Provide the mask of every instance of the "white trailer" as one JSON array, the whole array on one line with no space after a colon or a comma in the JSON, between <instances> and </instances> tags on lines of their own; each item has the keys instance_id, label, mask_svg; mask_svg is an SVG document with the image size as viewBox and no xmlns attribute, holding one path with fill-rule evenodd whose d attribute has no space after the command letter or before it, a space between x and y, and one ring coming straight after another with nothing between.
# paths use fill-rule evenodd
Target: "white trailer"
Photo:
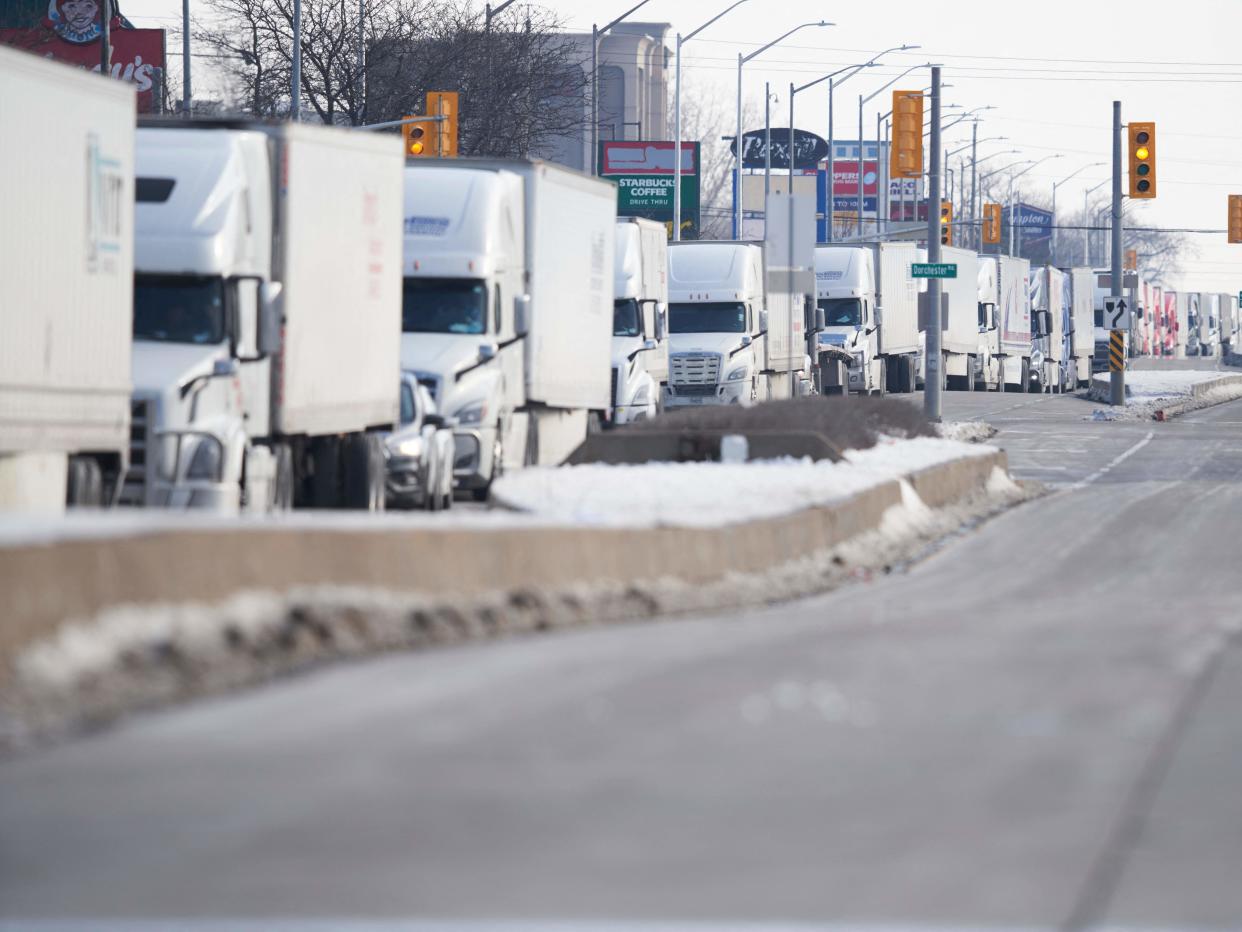
<instances>
[{"instance_id":1,"label":"white trailer","mask_svg":"<svg viewBox=\"0 0 1242 932\"><path fill-rule=\"evenodd\" d=\"M123 500L136 504L234 511L313 507L383 508L385 494L384 434L399 421L400 276L402 148L388 137L305 124L183 123L179 121L149 124L138 130L134 341L134 443Z\"/></svg>"},{"instance_id":2,"label":"white trailer","mask_svg":"<svg viewBox=\"0 0 1242 932\"><path fill-rule=\"evenodd\" d=\"M1218 355L1221 343L1220 295L1216 293L1199 293L1199 344L1201 356L1214 356Z\"/></svg>"},{"instance_id":3,"label":"white trailer","mask_svg":"<svg viewBox=\"0 0 1242 932\"><path fill-rule=\"evenodd\" d=\"M941 261L956 265L956 276L942 281L944 304L942 316L942 347L946 385L949 390L973 391L980 376L978 301L978 273L979 257L973 251L946 246L942 250Z\"/></svg>"},{"instance_id":4,"label":"white trailer","mask_svg":"<svg viewBox=\"0 0 1242 932\"><path fill-rule=\"evenodd\" d=\"M996 256L982 256L978 257L977 284L977 308L978 336L976 353L979 361L976 389L987 391L1000 391L1003 387L1001 359L999 316L997 312L998 290L998 265Z\"/></svg>"},{"instance_id":5,"label":"white trailer","mask_svg":"<svg viewBox=\"0 0 1242 932\"><path fill-rule=\"evenodd\" d=\"M1238 293L1221 293L1219 297L1220 315L1222 323L1222 357L1228 357L1236 353L1239 346L1239 341L1242 336L1242 321L1239 317L1239 306Z\"/></svg>"},{"instance_id":6,"label":"white trailer","mask_svg":"<svg viewBox=\"0 0 1242 932\"><path fill-rule=\"evenodd\" d=\"M1051 266L1044 266L1032 271L1031 284L1032 333L1030 374L1032 391L1060 393L1067 389L1070 380L1066 363L1066 337L1068 330L1066 299L1066 277L1062 271Z\"/></svg>"},{"instance_id":7,"label":"white trailer","mask_svg":"<svg viewBox=\"0 0 1242 932\"><path fill-rule=\"evenodd\" d=\"M561 463L583 442L591 425L601 423L610 405L611 340L613 331L616 194L613 185L540 160L410 160L405 171L405 299L401 363L432 391L440 411L456 422L456 487L485 500L492 481L506 469Z\"/></svg>"},{"instance_id":8,"label":"white trailer","mask_svg":"<svg viewBox=\"0 0 1242 932\"><path fill-rule=\"evenodd\" d=\"M132 321L134 97L133 87L0 46L0 228L0 508L59 512L66 505L111 504L124 474L129 439L130 331Z\"/></svg>"},{"instance_id":9,"label":"white trailer","mask_svg":"<svg viewBox=\"0 0 1242 932\"><path fill-rule=\"evenodd\" d=\"M1064 270L1067 293L1065 304L1068 324L1067 347L1068 368L1076 388L1085 388L1090 386L1095 339L1094 332L1094 274L1090 268L1075 267Z\"/></svg>"},{"instance_id":10,"label":"white trailer","mask_svg":"<svg viewBox=\"0 0 1242 932\"><path fill-rule=\"evenodd\" d=\"M1032 320L1030 301L1030 267L1029 260L1000 255L997 259L997 310L999 317L1000 337L999 341L1001 366L1005 391L1027 392L1030 385Z\"/></svg>"},{"instance_id":11,"label":"white trailer","mask_svg":"<svg viewBox=\"0 0 1242 932\"><path fill-rule=\"evenodd\" d=\"M656 416L661 409L669 371L667 328L668 302L668 241L665 225L636 217L617 220L614 286L610 422L619 425Z\"/></svg>"},{"instance_id":12,"label":"white trailer","mask_svg":"<svg viewBox=\"0 0 1242 932\"><path fill-rule=\"evenodd\" d=\"M919 349L918 314L918 285L911 275L911 265L918 260L917 247L911 243L878 242L816 247L815 258L817 308L823 311L825 328L818 337L820 347L844 350L853 357L848 376L848 390L862 393L911 392L915 389L916 359Z\"/></svg>"}]
</instances>

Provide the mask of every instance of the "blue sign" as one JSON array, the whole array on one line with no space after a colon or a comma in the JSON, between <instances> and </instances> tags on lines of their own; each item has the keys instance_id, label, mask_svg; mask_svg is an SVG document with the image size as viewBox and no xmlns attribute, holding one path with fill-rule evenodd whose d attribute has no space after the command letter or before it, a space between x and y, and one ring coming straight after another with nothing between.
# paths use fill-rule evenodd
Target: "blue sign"
<instances>
[{"instance_id":1,"label":"blue sign","mask_svg":"<svg viewBox=\"0 0 1242 932\"><path fill-rule=\"evenodd\" d=\"M1053 217L1052 212L1019 202L1017 217L1017 234L1024 243L1032 244L1051 239ZM1009 225L1009 209L1004 207L1002 223Z\"/></svg>"}]
</instances>

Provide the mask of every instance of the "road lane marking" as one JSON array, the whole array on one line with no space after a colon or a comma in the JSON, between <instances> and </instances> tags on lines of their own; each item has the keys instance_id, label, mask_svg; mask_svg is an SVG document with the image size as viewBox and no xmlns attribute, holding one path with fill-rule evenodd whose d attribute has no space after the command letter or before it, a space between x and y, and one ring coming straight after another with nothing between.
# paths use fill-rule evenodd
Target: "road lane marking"
<instances>
[{"instance_id":1,"label":"road lane marking","mask_svg":"<svg viewBox=\"0 0 1242 932\"><path fill-rule=\"evenodd\" d=\"M1144 438L1125 451L1099 470L1069 487L1070 490L1079 490L1097 481L1116 467L1137 453L1154 439L1154 431L1149 431Z\"/></svg>"}]
</instances>

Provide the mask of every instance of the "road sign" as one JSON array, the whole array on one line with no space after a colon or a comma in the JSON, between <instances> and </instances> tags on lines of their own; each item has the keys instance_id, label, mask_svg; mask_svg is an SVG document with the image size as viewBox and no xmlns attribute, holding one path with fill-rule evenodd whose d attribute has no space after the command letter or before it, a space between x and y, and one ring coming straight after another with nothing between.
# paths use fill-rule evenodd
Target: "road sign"
<instances>
[{"instance_id":1,"label":"road sign","mask_svg":"<svg viewBox=\"0 0 1242 932\"><path fill-rule=\"evenodd\" d=\"M1130 311L1124 299L1105 298L1105 316L1108 329L1113 330L1129 330L1131 326Z\"/></svg>"},{"instance_id":2,"label":"road sign","mask_svg":"<svg viewBox=\"0 0 1242 932\"><path fill-rule=\"evenodd\" d=\"M912 263L911 268L911 277L918 278L956 279L957 275L957 265L953 263Z\"/></svg>"},{"instance_id":3,"label":"road sign","mask_svg":"<svg viewBox=\"0 0 1242 932\"><path fill-rule=\"evenodd\" d=\"M1109 366L1110 372L1125 372L1125 330L1113 329L1110 333Z\"/></svg>"}]
</instances>

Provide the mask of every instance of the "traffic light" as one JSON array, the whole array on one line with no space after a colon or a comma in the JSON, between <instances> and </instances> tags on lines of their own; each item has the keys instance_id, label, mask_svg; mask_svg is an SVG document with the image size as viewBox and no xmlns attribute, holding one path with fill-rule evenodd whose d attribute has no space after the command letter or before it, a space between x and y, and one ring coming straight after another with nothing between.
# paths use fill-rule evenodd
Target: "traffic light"
<instances>
[{"instance_id":1,"label":"traffic light","mask_svg":"<svg viewBox=\"0 0 1242 932\"><path fill-rule=\"evenodd\" d=\"M1145 199L1156 197L1156 151L1155 124L1150 122L1128 124L1129 150L1129 197Z\"/></svg>"},{"instance_id":2,"label":"traffic light","mask_svg":"<svg viewBox=\"0 0 1242 932\"><path fill-rule=\"evenodd\" d=\"M890 162L890 173L892 178L919 178L923 173L924 168L923 139L923 91L908 91L894 90L892 94L893 134Z\"/></svg>"},{"instance_id":3,"label":"traffic light","mask_svg":"<svg viewBox=\"0 0 1242 932\"><path fill-rule=\"evenodd\" d=\"M435 124L438 143L438 156L444 158L456 158L458 154L458 92L428 92L426 96L426 114L430 117L444 117L441 121Z\"/></svg>"},{"instance_id":4,"label":"traffic light","mask_svg":"<svg viewBox=\"0 0 1242 932\"><path fill-rule=\"evenodd\" d=\"M951 246L953 242L952 232L953 214L953 207L951 201L942 201L940 209L940 232L941 244Z\"/></svg>"},{"instance_id":5,"label":"traffic light","mask_svg":"<svg viewBox=\"0 0 1242 932\"><path fill-rule=\"evenodd\" d=\"M427 120L420 120L415 117L405 117L416 122L403 123L402 130L405 154L409 158L433 158L439 156L439 144L438 125L435 121Z\"/></svg>"},{"instance_id":6,"label":"traffic light","mask_svg":"<svg viewBox=\"0 0 1242 932\"><path fill-rule=\"evenodd\" d=\"M983 244L999 244L1001 240L1002 216L1002 206L998 203L986 203L983 207Z\"/></svg>"},{"instance_id":7,"label":"traffic light","mask_svg":"<svg viewBox=\"0 0 1242 932\"><path fill-rule=\"evenodd\" d=\"M1242 243L1242 195L1228 195L1228 243Z\"/></svg>"}]
</instances>

